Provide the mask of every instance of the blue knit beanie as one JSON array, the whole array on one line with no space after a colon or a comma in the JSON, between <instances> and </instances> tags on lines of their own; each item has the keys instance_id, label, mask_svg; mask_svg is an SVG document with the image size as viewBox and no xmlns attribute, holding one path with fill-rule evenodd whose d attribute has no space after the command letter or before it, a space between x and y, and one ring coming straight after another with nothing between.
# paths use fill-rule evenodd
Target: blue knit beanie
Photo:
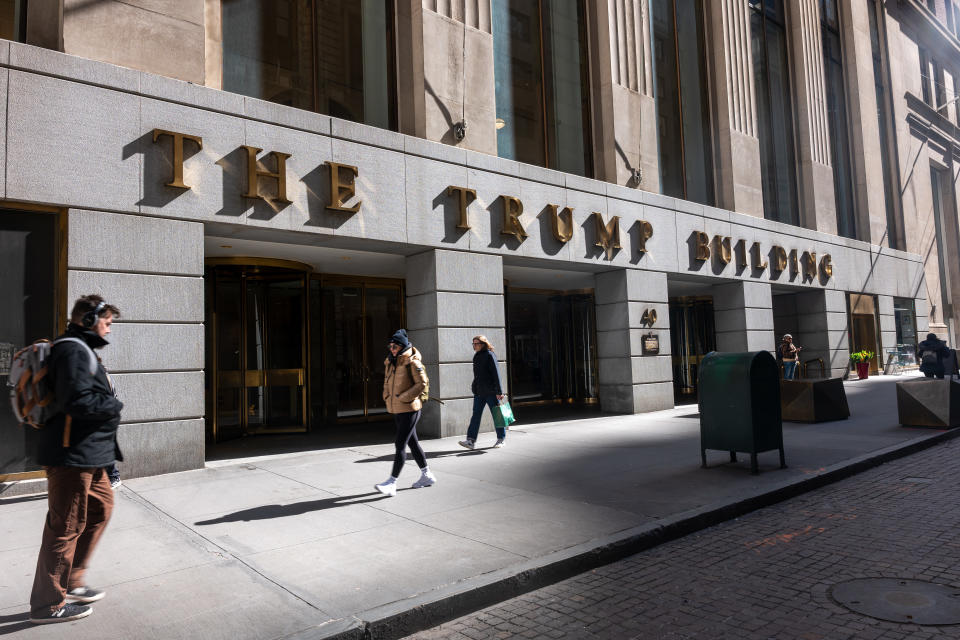
<instances>
[{"instance_id":1,"label":"blue knit beanie","mask_svg":"<svg viewBox=\"0 0 960 640\"><path fill-rule=\"evenodd\" d=\"M392 343L398 344L401 348L406 349L410 344L405 330L401 328L396 331L393 335L390 341Z\"/></svg>"}]
</instances>

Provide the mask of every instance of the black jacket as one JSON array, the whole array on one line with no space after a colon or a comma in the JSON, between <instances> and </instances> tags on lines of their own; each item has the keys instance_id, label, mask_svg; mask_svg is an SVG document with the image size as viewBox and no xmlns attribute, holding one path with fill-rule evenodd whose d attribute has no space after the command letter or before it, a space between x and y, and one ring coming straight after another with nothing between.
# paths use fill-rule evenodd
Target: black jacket
<instances>
[{"instance_id":1,"label":"black jacket","mask_svg":"<svg viewBox=\"0 0 960 640\"><path fill-rule=\"evenodd\" d=\"M925 373L944 374L944 359L949 351L944 341L938 340L925 340L919 343L917 347L917 358L921 361L920 370ZM935 365L924 365L922 361L924 353L933 353L938 357Z\"/></svg>"},{"instance_id":2,"label":"black jacket","mask_svg":"<svg viewBox=\"0 0 960 640\"><path fill-rule=\"evenodd\" d=\"M471 388L473 395L480 396L500 395L503 393L495 354L490 350L483 348L474 354L473 361L473 367L474 379Z\"/></svg>"},{"instance_id":3,"label":"black jacket","mask_svg":"<svg viewBox=\"0 0 960 640\"><path fill-rule=\"evenodd\" d=\"M44 466L103 467L122 459L116 436L123 404L115 396L103 365L98 362L96 375L90 375L88 351L82 346L69 340L54 346L48 359L48 378L59 411L38 431L36 462ZM94 332L71 323L62 337L80 338L92 349L98 349L109 344ZM64 432L67 414L71 417L69 446L64 446Z\"/></svg>"}]
</instances>

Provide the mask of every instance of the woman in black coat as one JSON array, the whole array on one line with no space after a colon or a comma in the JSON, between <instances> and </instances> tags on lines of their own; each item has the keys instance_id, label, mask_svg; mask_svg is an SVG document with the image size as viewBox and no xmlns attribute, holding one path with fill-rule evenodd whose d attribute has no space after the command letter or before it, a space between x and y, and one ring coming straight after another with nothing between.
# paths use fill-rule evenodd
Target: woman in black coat
<instances>
[{"instance_id":1,"label":"woman in black coat","mask_svg":"<svg viewBox=\"0 0 960 640\"><path fill-rule=\"evenodd\" d=\"M500 379L498 366L493 346L485 336L479 335L473 338L473 348L475 352L473 359L473 366L474 378L472 385L472 392L474 396L473 413L468 429L466 439L459 442L461 446L474 450L484 406L489 406L492 414L493 410L504 396ZM504 427L496 426L497 440L493 448L500 448L504 446L506 431Z\"/></svg>"}]
</instances>

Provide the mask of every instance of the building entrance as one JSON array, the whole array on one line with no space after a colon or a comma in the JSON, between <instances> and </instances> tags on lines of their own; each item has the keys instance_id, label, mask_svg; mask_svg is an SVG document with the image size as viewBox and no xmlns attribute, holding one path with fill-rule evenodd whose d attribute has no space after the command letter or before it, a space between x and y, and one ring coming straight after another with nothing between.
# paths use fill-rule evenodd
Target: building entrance
<instances>
[{"instance_id":1,"label":"building entrance","mask_svg":"<svg viewBox=\"0 0 960 640\"><path fill-rule=\"evenodd\" d=\"M594 296L592 292L573 292L507 289L507 326L509 349L508 360L512 403L518 405L573 403L594 404L598 402L597 393L596 337Z\"/></svg>"},{"instance_id":2,"label":"building entrance","mask_svg":"<svg viewBox=\"0 0 960 640\"><path fill-rule=\"evenodd\" d=\"M716 349L713 302L711 297L682 297L669 299L672 362L675 400L677 404L697 403L698 397L697 388L700 363L706 354Z\"/></svg>"},{"instance_id":3,"label":"building entrance","mask_svg":"<svg viewBox=\"0 0 960 640\"><path fill-rule=\"evenodd\" d=\"M306 271L281 266L216 264L207 268L207 300L210 338L207 342L208 384L208 436L217 441L258 433L283 433L306 431Z\"/></svg>"}]
</instances>

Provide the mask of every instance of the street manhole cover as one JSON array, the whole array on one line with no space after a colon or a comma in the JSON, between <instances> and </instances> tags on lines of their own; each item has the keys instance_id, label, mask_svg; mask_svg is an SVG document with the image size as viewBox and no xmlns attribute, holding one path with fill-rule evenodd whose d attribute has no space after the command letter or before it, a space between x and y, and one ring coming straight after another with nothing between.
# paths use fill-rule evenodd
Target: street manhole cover
<instances>
[{"instance_id":1,"label":"street manhole cover","mask_svg":"<svg viewBox=\"0 0 960 640\"><path fill-rule=\"evenodd\" d=\"M853 580L835 585L831 591L833 599L839 604L851 610L871 617L894 622L924 625L943 625L960 624L960 589L945 585L922 581L884 578L867 578Z\"/></svg>"}]
</instances>

